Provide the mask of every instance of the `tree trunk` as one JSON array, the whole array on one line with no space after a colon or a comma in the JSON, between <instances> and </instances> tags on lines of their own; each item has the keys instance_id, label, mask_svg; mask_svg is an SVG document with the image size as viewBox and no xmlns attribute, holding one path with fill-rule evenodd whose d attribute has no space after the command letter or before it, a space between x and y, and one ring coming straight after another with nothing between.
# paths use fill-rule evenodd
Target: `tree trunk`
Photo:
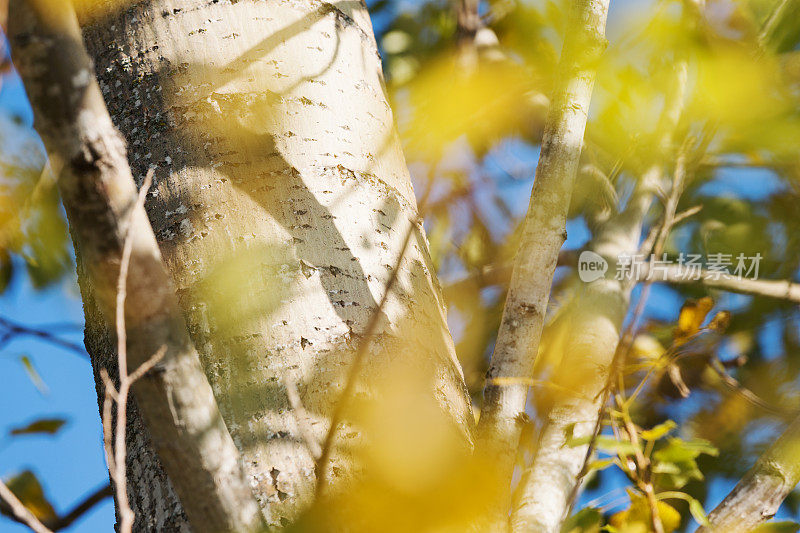
<instances>
[{"instance_id":1,"label":"tree trunk","mask_svg":"<svg viewBox=\"0 0 800 533\"><path fill-rule=\"evenodd\" d=\"M11 5L10 44L35 115L35 123L49 154L67 216L77 256L82 292L90 325L112 331L109 325L120 319L120 344L125 347L125 357L106 359L94 357L95 372L105 369L113 376L122 374L122 367L134 374L159 351L164 357L132 385L159 456L185 504L186 511L198 532L256 531L262 528L261 512L244 477L238 451L219 413L214 396L188 332L170 279L161 258L157 243L138 196L127 160L124 143L109 117L82 41L77 19L70 3L45 0L14 0ZM130 293L121 317L117 281L123 274ZM117 385L117 406L127 398L127 386ZM121 529L130 531L130 510L126 514ZM164 513L155 512L141 520L159 520ZM112 395L98 383L98 396ZM111 335L104 336L105 346L113 346ZM118 501L126 496L120 491ZM119 485L125 480L115 477Z\"/></svg>"},{"instance_id":2,"label":"tree trunk","mask_svg":"<svg viewBox=\"0 0 800 533\"><path fill-rule=\"evenodd\" d=\"M416 204L384 90L381 67L366 7L360 1L335 4L285 1L170 1L150 0L108 15L85 18L84 32L109 111L128 143L133 174L143 176L148 166L157 165L156 183L145 204L188 324L224 418L242 456L247 476L272 526L285 525L312 501L315 481L314 458L303 436L310 433L321 443L328 430L330 416L344 386L354 352L377 305L407 232L413 232L394 290L384 309L356 390L358 398L371 398L402 368L465 447L470 443L472 422L468 396L446 325L441 296L416 212ZM134 420L129 438L129 480L138 531L181 530L181 509L141 427ZM339 431L328 469L329 495L344 489L342 482L362 471L362 429L351 417ZM87 305L87 342L95 362L109 356L108 333ZM287 397L283 380L295 382L308 417L298 417ZM402 433L426 441L412 417L389 411L385 420L403 420Z\"/></svg>"},{"instance_id":3,"label":"tree trunk","mask_svg":"<svg viewBox=\"0 0 800 533\"><path fill-rule=\"evenodd\" d=\"M630 284L614 279L618 255L633 254L638 250L642 224L653 197L654 178L662 175L657 168L654 175L646 176L625 211L606 223L599 231L590 248L609 262L609 272L605 277L580 286L567 308L559 313L559 319L567 322L551 326L565 329L570 333L558 368L550 381L559 387L552 392L552 405L545 415L537 449L532 465L523 475L512 518L512 531L517 532L558 533L563 523L585 459L588 446L569 447L566 442L569 436L582 437L592 435L605 398L603 391L606 386L619 339L622 323L629 306Z\"/></svg>"}]
</instances>

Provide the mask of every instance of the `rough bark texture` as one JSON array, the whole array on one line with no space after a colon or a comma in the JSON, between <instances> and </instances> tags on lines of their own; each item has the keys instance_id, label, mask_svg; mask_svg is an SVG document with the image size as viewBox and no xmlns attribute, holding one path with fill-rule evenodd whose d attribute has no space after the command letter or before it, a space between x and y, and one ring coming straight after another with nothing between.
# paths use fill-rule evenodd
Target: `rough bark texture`
<instances>
[{"instance_id":1,"label":"rough bark texture","mask_svg":"<svg viewBox=\"0 0 800 533\"><path fill-rule=\"evenodd\" d=\"M498 478L508 484L512 473L523 422L527 396L527 385L497 385L492 381L497 378L531 378L542 331L546 309L559 250L566 239L566 217L579 161L597 62L605 47L604 29L609 0L581 0L573 3L551 106L544 135L530 204L524 225L524 232L517 255L484 393L484 403L478 427L479 445L496 466ZM503 486L497 508L499 523L505 522L508 488Z\"/></svg>"},{"instance_id":2,"label":"rough bark texture","mask_svg":"<svg viewBox=\"0 0 800 533\"><path fill-rule=\"evenodd\" d=\"M284 525L309 503L314 493L314 460L303 435L312 434L321 442L328 429L330 414L346 379L354 351L376 306L410 225L414 234L366 361L356 394L361 399L379 395L376 384L397 374L398 367L414 371L441 420L469 444L472 423L468 397L447 328L439 289L417 218L415 200L384 90L380 62L366 8L362 2L188 0L184 1L149 0L84 24L84 32L113 120L128 141L132 166L139 176L150 165L158 165L157 180L146 206L187 321L224 418L243 457L247 475L271 525ZM177 531L179 507L143 432L138 431L129 453L131 490L137 515L162 517ZM339 431L330 465L331 494L344 489L341 482L359 473L362 434L351 418ZM284 379L295 382L308 418L299 420L286 395ZM103 327L90 332L90 350L99 358L110 351ZM418 433L413 417L397 414L408 436ZM162 530L141 523L138 530Z\"/></svg>"},{"instance_id":3,"label":"rough bark texture","mask_svg":"<svg viewBox=\"0 0 800 533\"><path fill-rule=\"evenodd\" d=\"M133 386L140 410L147 423L154 445L197 531L252 531L261 526L261 512L246 484L237 451L221 417L191 341L154 236L143 209L135 210L136 189L126 158L124 143L110 120L83 45L75 15L69 3L42 0L12 1L10 33L13 55L35 114L35 125L44 142L59 178L58 186L66 210L79 261L82 293L86 303L88 322L93 325L114 323L116 287L124 238L129 232L133 244L127 283L129 294L125 311L130 372L136 369L163 347L168 351L161 362ZM117 358L102 358L95 352L93 362L96 371L104 367L114 373ZM140 524L151 521L152 515L141 515Z\"/></svg>"},{"instance_id":4,"label":"rough bark texture","mask_svg":"<svg viewBox=\"0 0 800 533\"><path fill-rule=\"evenodd\" d=\"M800 481L800 418L796 418L776 442L764 453L750 470L739 482L731 492L709 515L710 528L699 528L698 533L716 532L721 533L743 533L749 531L775 515L784 499L791 493Z\"/></svg>"}]
</instances>

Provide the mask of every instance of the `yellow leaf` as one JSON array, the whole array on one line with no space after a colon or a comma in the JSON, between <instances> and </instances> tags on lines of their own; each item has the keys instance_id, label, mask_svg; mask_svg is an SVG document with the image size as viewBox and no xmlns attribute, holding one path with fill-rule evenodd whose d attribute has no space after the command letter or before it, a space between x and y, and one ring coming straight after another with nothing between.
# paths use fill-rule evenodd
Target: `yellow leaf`
<instances>
[{"instance_id":1,"label":"yellow leaf","mask_svg":"<svg viewBox=\"0 0 800 533\"><path fill-rule=\"evenodd\" d=\"M637 492L628 490L631 500L630 507L613 515L610 519L610 524L622 532L629 533L646 533L652 530L652 525L650 507L645 496ZM657 501L657 510L665 533L670 533L679 527L681 519L680 513L670 505L661 501Z\"/></svg>"},{"instance_id":2,"label":"yellow leaf","mask_svg":"<svg viewBox=\"0 0 800 533\"><path fill-rule=\"evenodd\" d=\"M33 472L27 470L6 481L7 486L27 509L38 519L43 522L49 522L55 520L57 516L55 511L45 496L41 485Z\"/></svg>"},{"instance_id":3,"label":"yellow leaf","mask_svg":"<svg viewBox=\"0 0 800 533\"><path fill-rule=\"evenodd\" d=\"M654 360L659 358L665 351L665 349L657 339L651 335L645 334L639 334L635 339L632 346L632 354L637 358Z\"/></svg>"},{"instance_id":4,"label":"yellow leaf","mask_svg":"<svg viewBox=\"0 0 800 533\"><path fill-rule=\"evenodd\" d=\"M689 337L697 333L708 314L714 305L713 299L709 297L704 297L697 300L687 300L681 308L678 320L678 324L673 333L674 339L674 345L677 346L687 341Z\"/></svg>"}]
</instances>

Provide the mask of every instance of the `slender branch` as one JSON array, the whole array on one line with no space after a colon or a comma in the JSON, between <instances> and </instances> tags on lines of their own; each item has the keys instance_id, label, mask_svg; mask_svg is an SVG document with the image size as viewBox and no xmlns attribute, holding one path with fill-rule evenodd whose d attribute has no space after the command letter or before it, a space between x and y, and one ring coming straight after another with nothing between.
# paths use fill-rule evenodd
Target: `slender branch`
<instances>
[{"instance_id":1,"label":"slender branch","mask_svg":"<svg viewBox=\"0 0 800 533\"><path fill-rule=\"evenodd\" d=\"M635 280L641 282L650 279L654 282L664 282L676 284L700 284L709 288L744 294L785 300L795 303L800 303L800 283L784 280L751 279L718 272L713 272L706 269L699 269L689 276L680 265L666 265L655 268L648 262L643 262ZM499 264L485 266L480 273L456 280L443 289L446 296L457 293L457 291L469 286L505 285L511 278L512 267L508 264ZM563 254L559 257L558 266L577 266L577 253Z\"/></svg>"},{"instance_id":2,"label":"slender branch","mask_svg":"<svg viewBox=\"0 0 800 533\"><path fill-rule=\"evenodd\" d=\"M644 493L649 506L651 522L654 533L664 533L664 528L659 515L657 502L653 485L650 476L650 460L643 453L639 445L639 439L638 432L630 416L627 405L621 397L617 396L617 403L621 410L624 426L630 442L634 449L634 456L636 464L636 469L635 471L637 484Z\"/></svg>"},{"instance_id":3,"label":"slender branch","mask_svg":"<svg viewBox=\"0 0 800 533\"><path fill-rule=\"evenodd\" d=\"M783 280L769 280L742 278L728 274L710 271L703 269L693 276L687 276L680 265L669 265L664 269L659 268L657 272L651 272L652 265L645 263L638 279L654 278L658 281L663 281L676 284L700 283L706 287L739 293L785 300L796 303L800 303L800 284Z\"/></svg>"},{"instance_id":4,"label":"slender branch","mask_svg":"<svg viewBox=\"0 0 800 533\"><path fill-rule=\"evenodd\" d=\"M310 419L304 407L298 390L294 382L287 377L284 377L283 381L289 403L296 414L296 419L301 433L312 456L316 461L322 456L322 449L316 440L309 424Z\"/></svg>"},{"instance_id":5,"label":"slender branch","mask_svg":"<svg viewBox=\"0 0 800 533\"><path fill-rule=\"evenodd\" d=\"M580 489L581 477L595 440L600 431L600 423L610 390L619 375L616 371L625 349L620 349L620 332L629 307L632 284L617 279L599 278L584 284L564 313L573 332L561 354L561 358L550 379L555 382L568 383L580 391L581 395L555 396L545 415L536 454L521 483L512 518L513 529L554 532L560 529ZM687 66L686 61L676 61L672 83L665 95L665 102L657 130L659 134L657 158L641 176L624 210L615 214L600 224L589 247L595 254L611 259L611 269L615 268L623 254L634 254L639 250L643 225L656 193L664 188L664 163L673 153L672 138L682 113L685 97ZM590 444L576 447L566 446L567 429L579 437L589 437ZM674 216L677 199L670 198L665 209L665 221L668 226ZM663 245L665 231L648 235L654 246ZM649 501L653 501L653 488L643 480L641 486ZM655 507L652 514L652 527L659 532L660 524ZM682 175L683 169L680 159L675 173ZM646 465L642 464L638 471L646 473Z\"/></svg>"},{"instance_id":6,"label":"slender branch","mask_svg":"<svg viewBox=\"0 0 800 533\"><path fill-rule=\"evenodd\" d=\"M90 494L82 501L66 514L51 523L51 527L54 532L68 527L91 509L106 498L113 495L113 490L111 484L105 484Z\"/></svg>"},{"instance_id":7,"label":"slender branch","mask_svg":"<svg viewBox=\"0 0 800 533\"><path fill-rule=\"evenodd\" d=\"M349 370L345 386L331 416L331 421L315 465L317 476L315 494L318 500L327 484L327 473L334 440L337 430L343 419L359 378L364 361L373 336L376 332L385 306L397 280L405 254L411 239L422 219L422 215L432 190L433 182L433 174L431 174L424 193L419 203L417 220L409 220L409 227L406 233L397 258L386 283L382 297L377 307L373 310L358 346Z\"/></svg>"},{"instance_id":8,"label":"slender branch","mask_svg":"<svg viewBox=\"0 0 800 533\"><path fill-rule=\"evenodd\" d=\"M4 317L0 317L0 327L6 328L6 333L14 335L23 335L32 336L42 340L61 347L85 357L87 356L85 348L78 344L61 338L55 335L43 328L35 328L17 323Z\"/></svg>"},{"instance_id":9,"label":"slender branch","mask_svg":"<svg viewBox=\"0 0 800 533\"><path fill-rule=\"evenodd\" d=\"M111 484L107 483L89 494L80 502L74 505L70 511L63 515L52 519L46 520L42 523L52 531L58 531L66 528L106 498L113 495L113 489ZM0 513L16 522L28 525L24 520L15 515L11 507L0 497Z\"/></svg>"},{"instance_id":10,"label":"slender branch","mask_svg":"<svg viewBox=\"0 0 800 533\"><path fill-rule=\"evenodd\" d=\"M23 523L37 533L52 533L52 531L42 524L20 501L4 483L0 480L0 498L6 502L10 507L14 515Z\"/></svg>"},{"instance_id":11,"label":"slender branch","mask_svg":"<svg viewBox=\"0 0 800 533\"><path fill-rule=\"evenodd\" d=\"M132 379L128 376L127 343L125 320L125 303L127 292L127 279L133 243L132 235L133 219L127 223L117 284L116 311L116 329L119 379L120 384L117 396L117 411L114 450L114 466L112 477L114 481L120 519L119 529L121 533L130 533L132 528L135 515L130 506L127 495L126 464L126 446L125 442L127 415L127 400ZM150 168L138 195L132 213L143 208L146 195L151 185L154 169ZM165 349L161 349L159 359L163 356Z\"/></svg>"},{"instance_id":12,"label":"slender branch","mask_svg":"<svg viewBox=\"0 0 800 533\"><path fill-rule=\"evenodd\" d=\"M544 319L559 251L566 238L566 218L578 167L597 63L607 44L604 34L609 0L581 0L572 3L554 91L544 133L532 194L521 241L516 257L500 326L485 385L483 406L478 426L478 449L494 466L498 484L495 501L489 502L489 528L503 529L507 520L510 497L509 485L522 429L521 421L525 411L528 387L524 385L500 386L494 384L494 378L531 377L544 323Z\"/></svg>"}]
</instances>

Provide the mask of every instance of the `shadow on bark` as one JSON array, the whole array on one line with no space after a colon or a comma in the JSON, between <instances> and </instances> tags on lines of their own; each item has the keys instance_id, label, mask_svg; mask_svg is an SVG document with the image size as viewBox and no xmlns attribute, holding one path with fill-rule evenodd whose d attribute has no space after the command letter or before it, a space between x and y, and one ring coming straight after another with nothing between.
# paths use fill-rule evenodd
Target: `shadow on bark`
<instances>
[{"instance_id":1,"label":"shadow on bark","mask_svg":"<svg viewBox=\"0 0 800 533\"><path fill-rule=\"evenodd\" d=\"M157 182L146 206L166 262L172 274L189 327L227 425L240 451L257 496L272 525L284 525L312 500L315 464L299 425L308 424L319 441L324 439L330 413L346 380L354 351L376 306L416 208L408 190L399 191L378 175L352 168L348 161L373 158L356 137L352 153L342 150L340 137L353 136L335 102L317 101L298 93L304 84L312 84L337 65L345 32L357 32L358 41L375 42L346 12L363 8L357 1L328 4L273 33L224 66L168 62L157 49L170 43L149 42L147 50L127 50L118 39L147 42L135 17L155 24L176 14L159 10L160 1L141 3L85 32L109 110L129 145L129 157L134 175L143 175L149 166L157 165ZM422 232L416 226L400 280L372 343L350 422L374 429L374 411L365 415L362 408L379 393L374 383L392 383L392 377L404 372L437 408L444 428L466 442L467 398L441 310L441 296ZM182 512L137 420L131 420L128 441L131 492L140 530L180 528ZM335 42L326 66L279 90L272 90L282 74L279 69L252 87L249 66L327 17L334 18ZM350 423L339 432L331 468L334 484L374 465L372 460L353 462L361 443L359 429ZM102 322L87 328L87 343L96 369L113 359L113 344ZM392 430L417 441L425 430L403 413L403 403L389 404L380 417L405 421ZM309 421L298 420L290 406L282 382L285 377L296 381ZM319 135L290 126L304 123L296 115L321 118ZM380 151L394 135L391 122L385 125ZM87 303L87 319L94 319L91 303ZM162 525L152 522L156 506ZM166 491L160 503L151 496ZM382 82L376 95L386 95Z\"/></svg>"}]
</instances>

